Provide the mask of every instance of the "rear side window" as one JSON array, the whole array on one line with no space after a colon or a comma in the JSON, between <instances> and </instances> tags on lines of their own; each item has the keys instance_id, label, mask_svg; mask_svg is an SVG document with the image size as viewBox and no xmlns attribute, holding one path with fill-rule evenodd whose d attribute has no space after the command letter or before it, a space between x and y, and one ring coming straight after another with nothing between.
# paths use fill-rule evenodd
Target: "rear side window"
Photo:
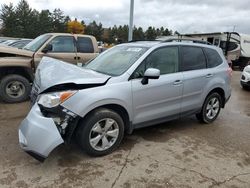
<instances>
[{"instance_id":1,"label":"rear side window","mask_svg":"<svg viewBox=\"0 0 250 188\"><path fill-rule=\"evenodd\" d=\"M94 49L92 41L89 37L78 37L77 42L77 52L84 53L94 53Z\"/></svg>"},{"instance_id":2,"label":"rear side window","mask_svg":"<svg viewBox=\"0 0 250 188\"><path fill-rule=\"evenodd\" d=\"M220 65L223 61L222 59L216 50L207 48L204 48L204 50L206 54L208 62L207 63L207 67L210 68L216 67L216 66Z\"/></svg>"},{"instance_id":3,"label":"rear side window","mask_svg":"<svg viewBox=\"0 0 250 188\"><path fill-rule=\"evenodd\" d=\"M205 57L202 49L198 47L184 46L182 46L181 49L182 58L181 67L181 71L187 71L192 70L205 69L206 67L206 59Z\"/></svg>"}]
</instances>

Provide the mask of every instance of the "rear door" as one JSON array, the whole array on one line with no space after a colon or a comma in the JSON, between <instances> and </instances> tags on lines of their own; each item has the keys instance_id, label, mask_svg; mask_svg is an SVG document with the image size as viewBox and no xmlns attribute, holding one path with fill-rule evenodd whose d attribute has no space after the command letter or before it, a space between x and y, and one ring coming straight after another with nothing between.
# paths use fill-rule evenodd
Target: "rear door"
<instances>
[{"instance_id":1,"label":"rear door","mask_svg":"<svg viewBox=\"0 0 250 188\"><path fill-rule=\"evenodd\" d=\"M56 36L48 43L52 45L52 50L47 52L46 55L46 56L51 57L62 60L69 63L76 64L76 55L77 57L76 50L76 44L74 36Z\"/></svg>"},{"instance_id":2,"label":"rear door","mask_svg":"<svg viewBox=\"0 0 250 188\"><path fill-rule=\"evenodd\" d=\"M133 124L139 124L137 127L140 127L145 125L144 123L140 125L143 122L148 122L154 120L158 120L168 118L175 118L179 117L181 104L182 92L183 86L182 81L183 77L182 73L178 71L179 56L178 51L178 47L175 46L171 47L163 47L156 50L151 53L142 63L136 70L133 74L132 85L133 99L134 119ZM161 74L159 79L154 80L150 79L147 85L142 85L141 80L142 80L142 76L147 68L154 68L159 69Z\"/></svg>"},{"instance_id":3,"label":"rear door","mask_svg":"<svg viewBox=\"0 0 250 188\"><path fill-rule=\"evenodd\" d=\"M86 36L77 36L77 63L80 64L84 64L88 62L90 60L94 58L98 55L97 50L93 44L93 42L91 38Z\"/></svg>"},{"instance_id":4,"label":"rear door","mask_svg":"<svg viewBox=\"0 0 250 188\"><path fill-rule=\"evenodd\" d=\"M180 68L183 74L184 83L182 100L181 111L184 115L186 113L191 113L202 107L203 103L203 101L202 94L207 82L207 79L209 79L209 77L213 76L206 67L206 58L202 48L198 47L188 46L181 46L181 64Z\"/></svg>"}]
</instances>

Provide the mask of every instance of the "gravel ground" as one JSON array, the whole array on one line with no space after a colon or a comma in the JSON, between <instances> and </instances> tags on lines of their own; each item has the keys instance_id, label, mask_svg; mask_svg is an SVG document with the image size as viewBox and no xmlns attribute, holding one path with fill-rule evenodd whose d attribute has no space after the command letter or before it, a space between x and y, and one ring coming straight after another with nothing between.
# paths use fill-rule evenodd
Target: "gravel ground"
<instances>
[{"instance_id":1,"label":"gravel ground","mask_svg":"<svg viewBox=\"0 0 250 188\"><path fill-rule=\"evenodd\" d=\"M95 158L88 156L84 153L73 143L69 148L63 145L54 150L44 163L40 163L28 155L19 148L17 131L18 126L29 110L29 103L11 104L0 104L0 187L19 187L23 188L34 187L121 187L125 188L134 187L167 187L182 188L195 187L199 188L206 187L229 187L233 188L240 187L250 187L250 92L242 90L239 83L240 77L240 72L234 72L232 82L232 97L215 122L209 125L200 124L194 117L190 117L134 131L133 135L126 135L122 144L118 150L108 156Z\"/></svg>"}]
</instances>

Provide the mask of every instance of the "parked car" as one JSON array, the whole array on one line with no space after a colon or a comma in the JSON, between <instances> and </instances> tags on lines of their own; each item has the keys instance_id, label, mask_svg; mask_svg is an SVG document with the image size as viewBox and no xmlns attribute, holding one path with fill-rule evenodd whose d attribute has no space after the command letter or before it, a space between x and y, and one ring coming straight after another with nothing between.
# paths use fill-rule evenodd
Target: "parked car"
<instances>
[{"instance_id":1,"label":"parked car","mask_svg":"<svg viewBox=\"0 0 250 188\"><path fill-rule=\"evenodd\" d=\"M5 41L1 43L0 44L2 46L7 46L15 42L19 41L19 39L10 39Z\"/></svg>"},{"instance_id":2,"label":"parked car","mask_svg":"<svg viewBox=\"0 0 250 188\"><path fill-rule=\"evenodd\" d=\"M97 43L95 37L87 35L74 35L67 33L50 33L39 36L28 44L22 49L6 47L0 46L0 99L6 102L12 103L15 102L20 102L25 100L29 97L31 89L31 84L33 80L33 75L39 63L43 56L53 57L67 62L73 64L83 64L90 60L98 55L98 50Z\"/></svg>"},{"instance_id":3,"label":"parked car","mask_svg":"<svg viewBox=\"0 0 250 188\"><path fill-rule=\"evenodd\" d=\"M241 80L241 85L243 89L250 90L250 63L249 65L245 67L242 73Z\"/></svg>"},{"instance_id":4,"label":"parked car","mask_svg":"<svg viewBox=\"0 0 250 188\"><path fill-rule=\"evenodd\" d=\"M33 40L31 39L22 39L17 41L16 41L8 45L8 46L15 47L21 49Z\"/></svg>"},{"instance_id":5,"label":"parked car","mask_svg":"<svg viewBox=\"0 0 250 188\"><path fill-rule=\"evenodd\" d=\"M0 38L0 44L6 41L8 39L2 38Z\"/></svg>"},{"instance_id":6,"label":"parked car","mask_svg":"<svg viewBox=\"0 0 250 188\"><path fill-rule=\"evenodd\" d=\"M186 42L149 42L133 42L116 46L104 52L82 68L61 62L61 61L45 57L37 70L31 96L33 106L28 115L19 126L19 140L21 148L39 160L44 160L54 148L63 143L68 143L72 136L76 136L78 143L89 155L98 156L109 154L118 147L125 133L131 133L135 129L144 127L194 114L201 122L210 123L215 120L231 95L230 79L232 71L220 48L209 45Z\"/></svg>"}]
</instances>

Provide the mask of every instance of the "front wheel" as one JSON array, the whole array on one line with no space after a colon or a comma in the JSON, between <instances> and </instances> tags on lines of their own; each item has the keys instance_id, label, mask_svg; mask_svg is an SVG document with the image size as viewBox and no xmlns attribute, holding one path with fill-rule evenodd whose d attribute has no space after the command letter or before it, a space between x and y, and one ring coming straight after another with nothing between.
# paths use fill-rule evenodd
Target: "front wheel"
<instances>
[{"instance_id":1,"label":"front wheel","mask_svg":"<svg viewBox=\"0 0 250 188\"><path fill-rule=\"evenodd\" d=\"M3 77L2 80L0 82L0 98L5 102L10 103L21 102L27 100L29 96L31 90L31 86L29 81L24 77L19 75L13 74Z\"/></svg>"},{"instance_id":2,"label":"front wheel","mask_svg":"<svg viewBox=\"0 0 250 188\"><path fill-rule=\"evenodd\" d=\"M99 156L106 155L110 153L116 149L120 144L124 135L124 123L120 115L113 111L108 109L101 108L94 111L88 115L86 119L81 122L77 131L77 137L79 145L90 155L95 156Z\"/></svg>"},{"instance_id":3,"label":"front wheel","mask_svg":"<svg viewBox=\"0 0 250 188\"><path fill-rule=\"evenodd\" d=\"M222 100L220 95L217 93L211 93L206 99L203 105L202 109L200 113L196 114L197 119L204 123L210 123L214 121L218 116L220 112L222 104Z\"/></svg>"}]
</instances>

